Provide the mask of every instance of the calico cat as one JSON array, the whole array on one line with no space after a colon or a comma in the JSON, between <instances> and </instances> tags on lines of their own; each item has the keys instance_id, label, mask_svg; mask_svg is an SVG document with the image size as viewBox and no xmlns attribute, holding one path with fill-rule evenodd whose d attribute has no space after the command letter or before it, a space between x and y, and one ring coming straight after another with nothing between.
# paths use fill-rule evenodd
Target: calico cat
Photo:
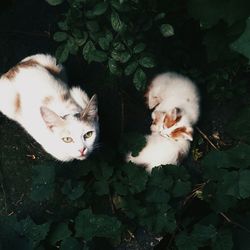
<instances>
[{"instance_id":1,"label":"calico cat","mask_svg":"<svg viewBox=\"0 0 250 250\"><path fill-rule=\"evenodd\" d=\"M150 109L154 108L152 115L151 134L146 136L146 146L141 151L138 156L134 157L129 153L126 160L145 167L149 173L155 167L168 164L179 165L183 159L189 152L190 143L193 139L193 125L197 122L199 115L199 95L196 86L186 77L173 73L166 73L157 76L152 82L146 94L147 103Z\"/></svg>"},{"instance_id":2,"label":"calico cat","mask_svg":"<svg viewBox=\"0 0 250 250\"><path fill-rule=\"evenodd\" d=\"M0 77L0 111L9 118L20 124L44 149L48 153L58 160L63 161L70 161L74 159L85 160L94 149L98 138L99 130L97 102L97 98L95 94L90 100L85 92L78 87L69 88L63 79L63 66L57 63L55 58L49 55L41 54L37 54L24 59Z\"/></svg>"},{"instance_id":3,"label":"calico cat","mask_svg":"<svg viewBox=\"0 0 250 250\"><path fill-rule=\"evenodd\" d=\"M178 108L182 112L182 116L186 116L192 126L198 121L200 111L199 108L199 103L200 99L198 91L194 83L188 78L173 72L169 72L158 75L154 78L152 82L149 86L148 90L145 96L149 108L151 109L155 108L153 113L158 111L163 112L171 112L174 108Z\"/></svg>"}]
</instances>

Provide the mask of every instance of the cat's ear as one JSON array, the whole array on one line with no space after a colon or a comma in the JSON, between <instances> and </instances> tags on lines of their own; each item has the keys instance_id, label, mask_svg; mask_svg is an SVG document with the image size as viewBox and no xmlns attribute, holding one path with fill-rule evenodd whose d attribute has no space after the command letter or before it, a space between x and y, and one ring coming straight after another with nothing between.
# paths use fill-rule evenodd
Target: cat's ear
<instances>
[{"instance_id":1,"label":"cat's ear","mask_svg":"<svg viewBox=\"0 0 250 250\"><path fill-rule=\"evenodd\" d=\"M193 131L192 127L186 127L185 133L184 131L182 134L183 138L190 141L193 141Z\"/></svg>"},{"instance_id":2,"label":"cat's ear","mask_svg":"<svg viewBox=\"0 0 250 250\"><path fill-rule=\"evenodd\" d=\"M181 109L176 107L171 111L171 116L174 121L176 121L180 118L178 117L181 117Z\"/></svg>"},{"instance_id":3,"label":"cat's ear","mask_svg":"<svg viewBox=\"0 0 250 250\"><path fill-rule=\"evenodd\" d=\"M181 112L182 111L178 108L174 108L171 112L166 114L164 118L164 126L167 128L169 128L173 126L179 121L180 121L181 117L182 117Z\"/></svg>"},{"instance_id":4,"label":"cat's ear","mask_svg":"<svg viewBox=\"0 0 250 250\"><path fill-rule=\"evenodd\" d=\"M82 113L81 114L81 119L86 120L92 121L96 119L98 119L98 113L97 100L97 96L96 94L92 96L86 107Z\"/></svg>"},{"instance_id":5,"label":"cat's ear","mask_svg":"<svg viewBox=\"0 0 250 250\"><path fill-rule=\"evenodd\" d=\"M41 107L40 108L40 112L43 119L45 123L49 129L53 129L53 127L57 127L62 126L64 122L63 118L62 118L54 112L48 108L43 106Z\"/></svg>"}]
</instances>

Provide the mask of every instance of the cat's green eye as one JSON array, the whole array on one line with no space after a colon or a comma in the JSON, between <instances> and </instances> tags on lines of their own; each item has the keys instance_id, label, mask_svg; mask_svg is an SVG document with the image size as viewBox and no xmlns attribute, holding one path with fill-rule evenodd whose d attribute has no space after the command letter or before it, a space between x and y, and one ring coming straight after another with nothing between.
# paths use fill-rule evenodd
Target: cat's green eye
<instances>
[{"instance_id":1,"label":"cat's green eye","mask_svg":"<svg viewBox=\"0 0 250 250\"><path fill-rule=\"evenodd\" d=\"M90 132L85 133L83 137L84 137L85 140L89 138L93 135L93 131L88 131Z\"/></svg>"},{"instance_id":2,"label":"cat's green eye","mask_svg":"<svg viewBox=\"0 0 250 250\"><path fill-rule=\"evenodd\" d=\"M63 137L62 139L65 143L69 143L73 142L73 139L70 137Z\"/></svg>"}]
</instances>

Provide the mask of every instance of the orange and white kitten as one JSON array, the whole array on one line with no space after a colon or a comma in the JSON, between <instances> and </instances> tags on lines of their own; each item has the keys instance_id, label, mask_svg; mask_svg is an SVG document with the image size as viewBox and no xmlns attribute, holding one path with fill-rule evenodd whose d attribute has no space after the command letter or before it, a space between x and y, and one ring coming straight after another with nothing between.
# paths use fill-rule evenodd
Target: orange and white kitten
<instances>
[{"instance_id":1,"label":"orange and white kitten","mask_svg":"<svg viewBox=\"0 0 250 250\"><path fill-rule=\"evenodd\" d=\"M57 63L55 58L49 55L37 54L24 59L0 77L0 111L9 118L19 123L47 152L55 158L61 161L69 161L74 159L85 160L95 147L99 132L99 128L97 106L97 99L95 94L90 100L85 92L78 87L69 88L62 78L63 72L63 66Z\"/></svg>"},{"instance_id":2,"label":"orange and white kitten","mask_svg":"<svg viewBox=\"0 0 250 250\"><path fill-rule=\"evenodd\" d=\"M180 117L179 110L174 110L169 114L156 112L156 116L157 115L156 119L159 119L156 124L151 124L151 129L152 133L146 136L146 144L137 157L133 157L130 152L127 157L127 161L130 161L136 164L144 166L149 173L152 171L152 168L163 165L173 164L174 165L179 165L184 157L188 154L190 146L190 141L192 141L192 134L193 130L191 126L187 126L187 122L184 118ZM163 119L166 124L172 125L163 129L160 127L163 123ZM158 121L162 120L162 122Z\"/></svg>"},{"instance_id":3,"label":"orange and white kitten","mask_svg":"<svg viewBox=\"0 0 250 250\"><path fill-rule=\"evenodd\" d=\"M200 113L199 106L200 98L199 93L194 83L188 78L178 74L169 72L161 74L155 77L152 82L149 86L146 96L147 103L150 109L155 108L152 114L152 119L155 112L171 112L175 108L181 109L182 116L186 116L192 126L197 122Z\"/></svg>"}]
</instances>

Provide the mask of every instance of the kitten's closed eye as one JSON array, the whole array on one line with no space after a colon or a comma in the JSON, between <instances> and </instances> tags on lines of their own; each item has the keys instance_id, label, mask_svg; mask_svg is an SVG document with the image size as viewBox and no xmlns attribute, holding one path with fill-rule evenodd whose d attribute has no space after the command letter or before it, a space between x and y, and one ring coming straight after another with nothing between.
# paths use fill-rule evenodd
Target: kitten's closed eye
<instances>
[{"instance_id":1,"label":"kitten's closed eye","mask_svg":"<svg viewBox=\"0 0 250 250\"><path fill-rule=\"evenodd\" d=\"M93 131L88 131L88 132L83 135L83 136L85 140L89 138L93 135Z\"/></svg>"},{"instance_id":2,"label":"kitten's closed eye","mask_svg":"<svg viewBox=\"0 0 250 250\"><path fill-rule=\"evenodd\" d=\"M74 140L70 137L63 137L62 140L66 143L72 143L73 141Z\"/></svg>"}]
</instances>

